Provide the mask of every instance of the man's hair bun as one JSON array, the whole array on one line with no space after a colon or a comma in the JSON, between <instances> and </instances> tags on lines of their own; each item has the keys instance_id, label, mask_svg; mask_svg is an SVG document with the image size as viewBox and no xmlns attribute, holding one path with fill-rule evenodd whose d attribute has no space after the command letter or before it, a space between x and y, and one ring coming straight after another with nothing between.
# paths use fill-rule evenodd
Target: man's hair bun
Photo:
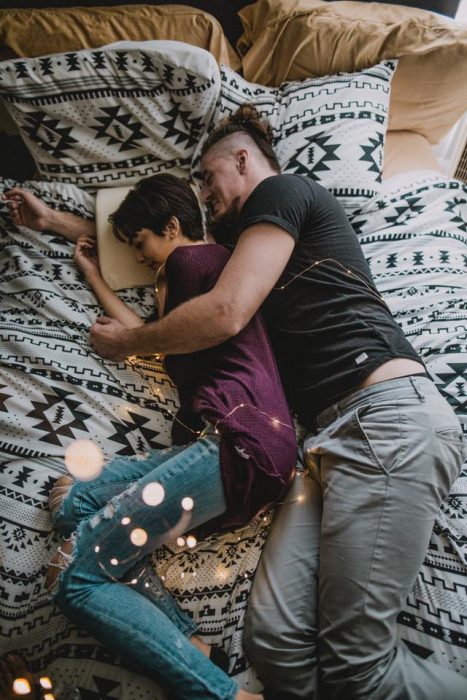
<instances>
[{"instance_id":1,"label":"man's hair bun","mask_svg":"<svg viewBox=\"0 0 467 700\"><path fill-rule=\"evenodd\" d=\"M235 133L246 133L253 141L266 158L271 166L276 172L280 173L280 167L273 149L273 143L274 139L273 132L268 120L262 119L256 107L252 104L247 103L240 106L235 113L223 119L215 129L209 135L202 149L202 156L211 148L221 140Z\"/></svg>"}]
</instances>

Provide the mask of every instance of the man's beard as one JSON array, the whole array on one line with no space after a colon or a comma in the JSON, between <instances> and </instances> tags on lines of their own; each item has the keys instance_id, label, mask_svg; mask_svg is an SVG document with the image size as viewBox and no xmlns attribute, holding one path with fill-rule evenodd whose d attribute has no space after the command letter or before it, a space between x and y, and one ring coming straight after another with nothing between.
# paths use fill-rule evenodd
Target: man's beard
<instances>
[{"instance_id":1,"label":"man's beard","mask_svg":"<svg viewBox=\"0 0 467 700\"><path fill-rule=\"evenodd\" d=\"M214 217L210 207L207 208L206 217L206 222L207 230L213 237L216 242L222 245L231 245L235 243L237 238L237 231L238 213L236 203L234 203L218 218Z\"/></svg>"}]
</instances>

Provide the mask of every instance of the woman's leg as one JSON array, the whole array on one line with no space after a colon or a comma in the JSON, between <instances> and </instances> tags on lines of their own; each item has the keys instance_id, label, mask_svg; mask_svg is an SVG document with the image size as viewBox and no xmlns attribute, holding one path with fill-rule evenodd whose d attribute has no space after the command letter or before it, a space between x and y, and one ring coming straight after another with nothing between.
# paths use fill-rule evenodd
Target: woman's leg
<instances>
[{"instance_id":1,"label":"woman's leg","mask_svg":"<svg viewBox=\"0 0 467 700\"><path fill-rule=\"evenodd\" d=\"M148 600L134 589L131 578L127 585L122 582L139 562L165 539L167 530L173 531L191 512L191 528L224 513L226 507L220 470L218 439L209 437L201 439L158 466L108 503L98 513L79 523L76 533L71 565L62 574L56 601L70 619L84 627L103 643L172 691L178 698L229 700L235 698L238 691L235 683L189 641L190 630L181 631L154 602ZM193 499L192 511L184 510L180 502L185 498Z\"/></svg>"},{"instance_id":2,"label":"woman's leg","mask_svg":"<svg viewBox=\"0 0 467 700\"><path fill-rule=\"evenodd\" d=\"M135 456L123 457L117 457L109 461L99 477L89 482L81 481L72 482L71 487L67 489L60 506L56 508L52 515L56 529L67 537L75 528L78 522L100 510L110 499L126 490L129 486L167 460L184 450L185 446L177 446L153 451L143 458Z\"/></svg>"}]
</instances>

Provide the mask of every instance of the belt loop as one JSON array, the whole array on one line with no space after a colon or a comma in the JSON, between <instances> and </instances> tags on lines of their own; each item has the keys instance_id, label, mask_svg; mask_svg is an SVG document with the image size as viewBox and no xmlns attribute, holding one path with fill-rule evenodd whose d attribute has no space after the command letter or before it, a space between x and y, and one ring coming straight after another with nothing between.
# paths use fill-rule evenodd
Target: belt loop
<instances>
[{"instance_id":1,"label":"belt loop","mask_svg":"<svg viewBox=\"0 0 467 700\"><path fill-rule=\"evenodd\" d=\"M409 379L415 392L419 399L422 404L426 400L424 395L422 394L421 393L417 387L416 382L413 377L409 377Z\"/></svg>"}]
</instances>

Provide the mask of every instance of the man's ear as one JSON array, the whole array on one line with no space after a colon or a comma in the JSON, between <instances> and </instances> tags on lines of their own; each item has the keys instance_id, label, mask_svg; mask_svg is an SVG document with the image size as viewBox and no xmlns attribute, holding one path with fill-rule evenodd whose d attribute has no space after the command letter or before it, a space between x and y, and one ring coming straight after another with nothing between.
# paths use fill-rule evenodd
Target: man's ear
<instances>
[{"instance_id":1,"label":"man's ear","mask_svg":"<svg viewBox=\"0 0 467 700\"><path fill-rule=\"evenodd\" d=\"M241 149L237 151L236 156L237 164L237 168L240 174L244 174L248 163L248 151L245 149Z\"/></svg>"}]
</instances>

